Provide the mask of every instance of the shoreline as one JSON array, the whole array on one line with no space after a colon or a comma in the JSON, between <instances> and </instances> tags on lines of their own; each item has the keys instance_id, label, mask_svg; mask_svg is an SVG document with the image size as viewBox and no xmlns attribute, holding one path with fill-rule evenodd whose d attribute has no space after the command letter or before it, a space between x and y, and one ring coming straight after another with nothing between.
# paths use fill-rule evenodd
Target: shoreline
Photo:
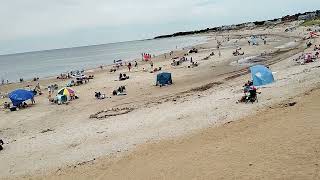
<instances>
[{"instance_id":1,"label":"shoreline","mask_svg":"<svg viewBox=\"0 0 320 180\"><path fill-rule=\"evenodd\" d=\"M64 170L67 166L94 164L96 159L121 156L136 147L151 142L155 142L177 137L185 137L195 132L249 116L260 110L291 99L311 88L317 86L318 78L317 68L319 65L319 61L303 66L296 66L292 59L305 49L301 47L274 54L263 63L270 63L270 67L276 74L277 83L261 88L262 94L257 104L249 105L235 104L236 100L242 96L241 86L250 78L247 71L247 67L230 66L230 63L236 61L239 57L232 57L233 48L222 49L222 57L212 56L206 59L216 45L213 39L196 47L200 49L198 54L191 55L200 65L195 68L187 68L187 62L178 67L172 67L169 59L160 58L155 61L156 67L161 66L166 71L170 71L174 78L174 85L160 88L153 86L155 75L140 69L148 67L148 64L142 64L131 72L127 72L125 68L118 72L130 74L130 80L123 82L115 81L117 74L105 73L107 71L95 72L95 78L87 85L80 86L75 89L79 93L80 99L72 102L67 106L61 106L49 105L45 97L41 95L37 100L38 104L28 109L13 113L0 112L0 123L3 127L0 132L8 143L5 148L3 161L12 166L0 166L5 172L1 177L34 177L38 174L47 173L52 171L57 173L57 169ZM243 48L248 56L273 50L276 46L292 41L293 37L284 38L276 31L274 36L270 35L270 44L253 47L247 45L246 38L239 39L235 37L237 33L245 36L246 32L230 32L232 42L239 41L239 45ZM120 84L128 87L128 96L114 97L108 100L98 101L92 95L93 91L109 92ZM104 119L94 119L88 118L94 113L114 108L134 108L130 113ZM47 129L52 129L47 133L40 133ZM23 150L17 150L23 145ZM28 161L23 157L28 155ZM256 30L256 34L262 33ZM212 37L217 35L212 33Z\"/></svg>"},{"instance_id":2,"label":"shoreline","mask_svg":"<svg viewBox=\"0 0 320 180\"><path fill-rule=\"evenodd\" d=\"M178 48L180 49L166 50L166 53L163 53L164 49L163 51L157 51L156 53L152 53L157 56L161 56L165 54L168 54L169 51L174 51L178 52L183 51L184 48L187 48L207 43L208 39L209 38L205 35L189 35L191 36L181 37L179 38L194 38L198 37L203 38L203 42L195 42L195 44L183 46ZM4 55L0 55L1 56L11 56L28 54L46 52L56 51L65 50L78 49L91 47L107 45L112 44L117 44L135 42L137 41L126 41L124 42L112 43L96 45L84 46L80 47L66 48L55 49L49 50L37 51L21 53L12 54ZM92 65L88 65L93 67L91 67L79 68L87 71L98 70L101 65L108 68L112 66L113 66L113 62L110 62L110 64ZM140 59L142 58L133 58L129 57L131 58L127 58L127 60L123 59L123 62L132 62L136 60L139 62L145 62ZM38 77L41 79L50 79L54 77L60 75L58 74L54 74L56 75L40 76ZM18 79L15 81L9 82L9 84L20 83ZM29 82L33 80L32 78L28 79L26 79L22 77L23 78L25 82ZM150 40L136 40L140 42L148 41ZM4 85L9 85L6 83L4 84L0 84L0 87ZM67 73L62 71L61 71L61 73ZM155 40L151 39L151 40L156 41L158 40ZM167 38L170 39L174 39L172 38ZM70 71L73 69L69 70Z\"/></svg>"}]
</instances>

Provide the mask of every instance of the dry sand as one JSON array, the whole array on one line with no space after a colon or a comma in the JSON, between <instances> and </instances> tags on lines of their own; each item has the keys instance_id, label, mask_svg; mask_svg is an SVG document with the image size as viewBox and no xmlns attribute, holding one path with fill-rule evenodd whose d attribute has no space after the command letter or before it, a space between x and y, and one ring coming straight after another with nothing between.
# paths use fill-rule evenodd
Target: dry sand
<instances>
[{"instance_id":1,"label":"dry sand","mask_svg":"<svg viewBox=\"0 0 320 180\"><path fill-rule=\"evenodd\" d=\"M71 168L65 172L58 172L54 175L44 177L48 179L128 179L134 180L149 179L291 179L320 179L320 107L320 89L316 90L305 95L295 98L289 101L298 103L293 107L289 106L285 103L280 104L267 110L259 111L257 115L250 116L232 123L227 123L219 127L207 129L180 139L164 141L154 144L149 144L140 146L132 153L122 158L112 161L98 161L93 165L90 161L87 166L73 169Z\"/></svg>"},{"instance_id":2,"label":"dry sand","mask_svg":"<svg viewBox=\"0 0 320 180\"><path fill-rule=\"evenodd\" d=\"M300 54L304 49L301 45L306 42L300 40L305 32L303 28L291 33L283 33L286 26L280 26L270 30L260 30L236 31L225 34L209 34L210 40L205 44L199 45L200 52L192 56L194 60L200 62L200 67L188 69L186 63L179 67L170 67L171 61L160 56L154 60L155 67L162 66L164 70L172 73L174 85L160 88L154 86L156 74L142 72L142 68L149 68L149 64L142 64L131 73L124 69L119 72L125 72L130 76L130 80L123 82L116 81L119 71L113 74L106 71L92 71L96 78L86 85L74 87L81 99L72 102L68 105L50 105L45 95L36 98L37 104L29 108L16 112L0 111L0 137L6 142L4 151L0 152L1 159L0 166L0 178L60 178L64 179L68 177L91 179L108 177L104 172L114 172L107 175L118 175L132 179L148 179L154 177L161 179L177 179L179 175L183 178L198 176L200 179L205 177L222 175L225 171L205 172L199 171L192 175L188 176L189 169L196 169L197 164L191 164L187 167L181 166L180 172L174 165L184 164L182 159L190 156L183 157L184 151L179 156L168 150L175 145L183 151L189 142L195 146L203 146L206 154L199 154L199 160L205 159L212 149L205 150L206 143L201 145L195 140L202 135L189 135L211 127L219 127L203 131L208 135L213 131L218 131L213 137L221 137L211 143L219 142L221 146L226 148L227 154L222 154L219 161L226 160L225 164L221 164L221 168L228 167L229 159L241 155L241 151L230 151L227 147L237 147L240 142L246 142L249 135L239 136L234 135L237 124L230 126L230 137L223 133L229 126L220 126L228 122L247 117L252 120L252 115L263 111L261 110L287 101L313 89L319 87L319 61L303 66L298 65L291 60ZM268 55L263 63L268 64L275 73L276 83L267 86L260 89L262 93L257 104L238 104L234 103L242 96L242 85L250 78L247 71L247 67L233 64L243 57L233 57L231 52L239 45L246 53L245 57L252 56L258 56L266 52ZM88 117L97 112L115 107L120 108L133 108L132 112L123 115L102 119L93 119ZM96 90L110 95L112 90L121 85L127 85L128 95L104 100L96 100L93 95ZM247 46L247 38L239 39L251 34L268 34L268 45ZM149 162L149 158L153 157L157 160L162 157L156 153L164 153L168 151L167 156L173 166L164 161L150 166L150 171L142 173L143 169L139 168L139 163ZM172 147L167 145L172 141L153 145L139 146L143 144L181 137L189 137L195 141L179 140L181 146L173 141ZM222 57L217 56L215 36L223 40L222 36L230 36L231 42L223 42ZM47 79L40 82L43 87L56 82L62 85L67 81ZM297 46L290 49L286 48L279 51L276 47L282 46L298 39ZM12 85L0 87L1 92L7 91L26 84L12 84ZM248 127L257 121L240 121L239 127ZM261 132L256 132L257 142L266 136ZM124 172L131 167L134 174L132 178ZM250 157L252 161L259 155L264 155L257 152ZM214 49L216 55L204 60ZM175 57L184 54L184 50L175 52ZM235 145L231 143L232 138L238 138ZM153 153L154 148L163 145L163 147ZM135 161L136 154L141 156L140 161ZM139 152L149 152L145 158ZM271 146L268 150L277 145L270 140ZM121 170L121 165L129 163L130 167L124 166ZM131 155L129 154L138 147L137 151ZM245 164L258 162L243 161ZM217 155L218 149L211 154ZM193 159L194 163L203 163ZM239 163L229 167L238 167ZM242 173L244 169L238 168ZM260 146L262 152L264 146ZM292 139L288 134L287 138ZM209 158L214 161L214 157ZM254 130L253 126L250 132Z\"/></svg>"}]
</instances>

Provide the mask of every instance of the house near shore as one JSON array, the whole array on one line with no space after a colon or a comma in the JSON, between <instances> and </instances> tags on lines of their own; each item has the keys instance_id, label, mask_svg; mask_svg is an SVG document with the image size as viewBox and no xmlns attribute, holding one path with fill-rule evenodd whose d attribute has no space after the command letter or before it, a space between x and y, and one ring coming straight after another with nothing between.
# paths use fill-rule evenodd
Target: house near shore
<instances>
[{"instance_id":1,"label":"house near shore","mask_svg":"<svg viewBox=\"0 0 320 180\"><path fill-rule=\"evenodd\" d=\"M222 26L221 29L222 31L231 30L232 30L232 26L230 25L226 25L228 26Z\"/></svg>"},{"instance_id":2,"label":"house near shore","mask_svg":"<svg viewBox=\"0 0 320 180\"><path fill-rule=\"evenodd\" d=\"M236 27L237 29L241 29L246 27L245 24L246 23L241 23L243 24L237 24Z\"/></svg>"},{"instance_id":3,"label":"house near shore","mask_svg":"<svg viewBox=\"0 0 320 180\"><path fill-rule=\"evenodd\" d=\"M315 12L313 13L308 13L304 15L300 15L298 18L298 20L311 20L316 18L317 17L317 13Z\"/></svg>"},{"instance_id":4,"label":"house near shore","mask_svg":"<svg viewBox=\"0 0 320 180\"><path fill-rule=\"evenodd\" d=\"M237 25L231 25L230 28L232 30L236 30L238 28Z\"/></svg>"},{"instance_id":5,"label":"house near shore","mask_svg":"<svg viewBox=\"0 0 320 180\"><path fill-rule=\"evenodd\" d=\"M247 23L245 23L245 27L250 28L255 28L256 27L255 23L251 22Z\"/></svg>"},{"instance_id":6,"label":"house near shore","mask_svg":"<svg viewBox=\"0 0 320 180\"><path fill-rule=\"evenodd\" d=\"M264 22L264 25L276 25L281 23L282 22L281 19L276 19L272 20L269 20Z\"/></svg>"}]
</instances>

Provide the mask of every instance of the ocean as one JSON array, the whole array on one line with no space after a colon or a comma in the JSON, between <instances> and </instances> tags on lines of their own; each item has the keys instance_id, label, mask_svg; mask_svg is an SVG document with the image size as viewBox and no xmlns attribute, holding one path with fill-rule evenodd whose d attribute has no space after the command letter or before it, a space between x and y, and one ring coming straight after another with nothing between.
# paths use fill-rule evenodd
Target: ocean
<instances>
[{"instance_id":1,"label":"ocean","mask_svg":"<svg viewBox=\"0 0 320 180\"><path fill-rule=\"evenodd\" d=\"M168 52L177 48L180 49L184 47L188 47L205 42L207 37L191 36L186 37L180 37L160 39L123 42L89 46L61 49L14 54L6 55L0 55L0 79L5 81L9 79L9 82L16 82L21 78L27 80L35 77L39 77L41 78L53 76L73 70L77 70L95 68L101 65L108 65L112 64L114 60L118 60L120 59L126 61L133 60L137 58L141 58L141 53L147 53L157 55Z\"/></svg>"}]
</instances>

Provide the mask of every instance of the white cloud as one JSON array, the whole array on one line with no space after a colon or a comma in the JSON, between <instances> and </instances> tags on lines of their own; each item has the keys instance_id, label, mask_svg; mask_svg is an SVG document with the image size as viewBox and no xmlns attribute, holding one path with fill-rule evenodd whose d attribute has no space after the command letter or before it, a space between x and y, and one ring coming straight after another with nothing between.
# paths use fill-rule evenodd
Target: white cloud
<instances>
[{"instance_id":1,"label":"white cloud","mask_svg":"<svg viewBox=\"0 0 320 180\"><path fill-rule=\"evenodd\" d=\"M48 35L54 33L61 33L73 31L80 28L109 27L115 27L123 25L148 24L154 24L175 21L202 16L216 14L224 10L210 5L208 6L196 6L204 0L163 0L159 1L147 0L28 0L10 0L12 1L2 2L0 8L0 21L2 24L0 30L0 39L11 39L28 36L39 35Z\"/></svg>"},{"instance_id":2,"label":"white cloud","mask_svg":"<svg viewBox=\"0 0 320 180\"><path fill-rule=\"evenodd\" d=\"M256 19L277 16L284 13L294 13L299 10L312 9L316 7L320 7L320 1L316 0L251 0L0 0L0 26L0 41L14 41L18 43L20 39L40 37L59 37L59 35L66 38L66 34L75 32L100 28L118 28L165 24L170 27L170 23L185 22L190 23L187 27L196 27L211 26L231 23L246 19ZM171 30L177 29L174 23ZM143 33L150 34L150 32L140 32ZM155 29L154 32L159 32L159 30Z\"/></svg>"}]
</instances>

